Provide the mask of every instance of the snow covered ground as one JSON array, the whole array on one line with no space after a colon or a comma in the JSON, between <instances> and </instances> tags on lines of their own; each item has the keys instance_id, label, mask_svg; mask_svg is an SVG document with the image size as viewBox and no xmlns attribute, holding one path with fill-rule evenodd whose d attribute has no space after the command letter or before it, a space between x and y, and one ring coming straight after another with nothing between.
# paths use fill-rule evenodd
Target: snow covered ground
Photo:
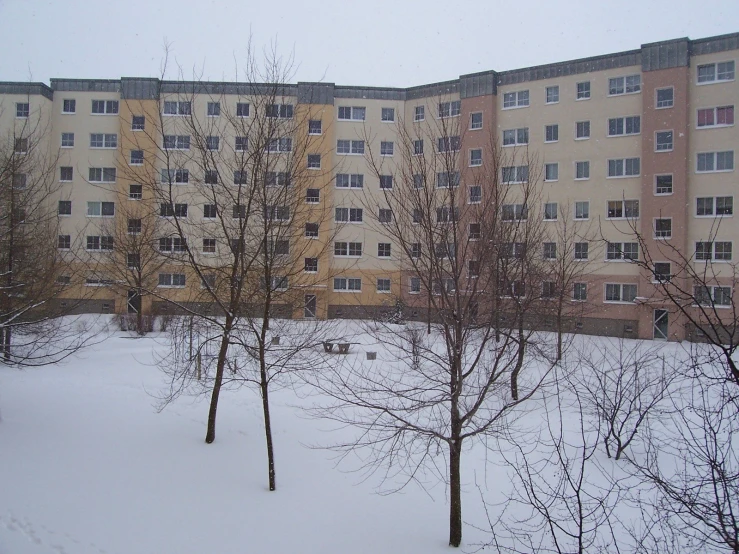
<instances>
[{"instance_id":1,"label":"snow covered ground","mask_svg":"<svg viewBox=\"0 0 739 554\"><path fill-rule=\"evenodd\" d=\"M242 553L246 552L335 554L393 552L406 554L448 552L448 507L443 484L423 489L414 483L395 494L378 494L379 477L364 478L350 471L352 462L337 465L335 453L310 446L332 442L327 423L307 417L295 404L301 402L290 388L275 392L272 398L277 470L277 492L268 492L265 445L259 399L249 388L225 392L220 401L216 443L204 444L208 398L182 397L158 414L156 396L166 386L163 375L152 362L154 352L165 353L163 342L154 335L137 340L119 332L58 366L21 370L0 366L0 554ZM464 548L468 551L490 537L476 526L487 524L480 493L494 497L492 491L509 485L508 470L489 463L490 451L478 448L465 453L463 475ZM349 356L364 357L364 349L358 346Z\"/></svg>"}]
</instances>

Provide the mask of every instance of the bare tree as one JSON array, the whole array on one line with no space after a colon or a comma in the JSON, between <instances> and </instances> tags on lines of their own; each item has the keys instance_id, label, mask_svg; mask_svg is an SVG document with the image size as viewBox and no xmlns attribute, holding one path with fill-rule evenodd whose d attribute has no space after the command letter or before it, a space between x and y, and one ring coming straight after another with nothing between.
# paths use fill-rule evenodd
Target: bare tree
<instances>
[{"instance_id":1,"label":"bare tree","mask_svg":"<svg viewBox=\"0 0 739 554\"><path fill-rule=\"evenodd\" d=\"M474 166L468 172L466 160L460 159L465 137L458 120L459 102L435 97L440 115L422 123L398 122L395 148L401 162L390 166L370 148L366 162L381 182L379 192L366 191L364 203L376 215L375 227L399 250L402 283L400 301L408 312L426 310L426 335L413 323L405 333L390 324L374 326L374 334L387 351L380 365L348 364L315 376L312 384L330 399L313 413L357 428L359 437L336 447L345 451L370 450L366 468L369 472L381 469L389 475L402 474L411 481L428 467L449 485L450 511L449 545L457 547L462 541L461 464L464 444L496 432L508 413L533 395L552 366L533 363L533 355L524 355L532 333L527 322L539 300L534 282L540 280L541 257L535 244L541 240L541 219L529 216L529 208L537 198L538 166L526 149L502 149L493 138L477 151ZM514 330L504 326L497 316L501 310L512 314ZM365 127L364 142L373 143L373 130Z\"/></svg>"}]
</instances>

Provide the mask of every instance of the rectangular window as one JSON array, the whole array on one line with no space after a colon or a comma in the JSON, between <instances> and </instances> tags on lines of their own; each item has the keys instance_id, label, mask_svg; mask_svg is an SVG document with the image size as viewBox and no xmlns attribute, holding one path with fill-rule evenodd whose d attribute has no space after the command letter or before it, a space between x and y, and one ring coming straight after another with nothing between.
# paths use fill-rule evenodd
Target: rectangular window
<instances>
[{"instance_id":1,"label":"rectangular window","mask_svg":"<svg viewBox=\"0 0 739 554\"><path fill-rule=\"evenodd\" d=\"M145 116L137 115L132 115L132 122L131 127L132 131L143 131L145 128Z\"/></svg>"},{"instance_id":2,"label":"rectangular window","mask_svg":"<svg viewBox=\"0 0 739 554\"><path fill-rule=\"evenodd\" d=\"M319 223L305 223L305 237L310 238L318 238L319 234Z\"/></svg>"},{"instance_id":3,"label":"rectangular window","mask_svg":"<svg viewBox=\"0 0 739 554\"><path fill-rule=\"evenodd\" d=\"M67 216L71 215L72 205L71 200L60 200L58 203L58 215L63 216Z\"/></svg>"},{"instance_id":4,"label":"rectangular window","mask_svg":"<svg viewBox=\"0 0 739 554\"><path fill-rule=\"evenodd\" d=\"M243 118L250 116L250 103L238 102L236 105L236 116Z\"/></svg>"},{"instance_id":5,"label":"rectangular window","mask_svg":"<svg viewBox=\"0 0 739 554\"><path fill-rule=\"evenodd\" d=\"M695 304L707 306L731 306L731 287L711 286L694 286L694 300Z\"/></svg>"},{"instance_id":6,"label":"rectangular window","mask_svg":"<svg viewBox=\"0 0 739 554\"><path fill-rule=\"evenodd\" d=\"M89 182L95 182L112 183L116 181L116 168L100 168L91 167L89 170Z\"/></svg>"},{"instance_id":7,"label":"rectangular window","mask_svg":"<svg viewBox=\"0 0 739 554\"><path fill-rule=\"evenodd\" d=\"M654 220L654 234L655 238L668 239L672 237L672 218L658 218Z\"/></svg>"},{"instance_id":8,"label":"rectangular window","mask_svg":"<svg viewBox=\"0 0 739 554\"><path fill-rule=\"evenodd\" d=\"M590 82L586 81L577 83L576 88L576 100L582 100L588 99L591 97Z\"/></svg>"},{"instance_id":9,"label":"rectangular window","mask_svg":"<svg viewBox=\"0 0 739 554\"><path fill-rule=\"evenodd\" d=\"M378 254L377 254L379 258L391 258L391 243L378 243Z\"/></svg>"},{"instance_id":10,"label":"rectangular window","mask_svg":"<svg viewBox=\"0 0 739 554\"><path fill-rule=\"evenodd\" d=\"M436 180L436 187L441 189L446 188L455 188L459 187L460 183L460 171L451 171L449 172L438 172Z\"/></svg>"},{"instance_id":11,"label":"rectangular window","mask_svg":"<svg viewBox=\"0 0 739 554\"><path fill-rule=\"evenodd\" d=\"M307 157L307 165L308 169L321 169L321 154L309 154Z\"/></svg>"},{"instance_id":12,"label":"rectangular window","mask_svg":"<svg viewBox=\"0 0 739 554\"><path fill-rule=\"evenodd\" d=\"M379 175L379 185L381 190L391 190L393 187L393 175Z\"/></svg>"},{"instance_id":13,"label":"rectangular window","mask_svg":"<svg viewBox=\"0 0 739 554\"><path fill-rule=\"evenodd\" d=\"M483 128L483 112L474 112L470 114L470 130L478 130Z\"/></svg>"},{"instance_id":14,"label":"rectangular window","mask_svg":"<svg viewBox=\"0 0 739 554\"><path fill-rule=\"evenodd\" d=\"M92 108L91 113L100 115L102 114L109 115L113 115L118 114L119 110L119 102L116 100L92 100Z\"/></svg>"},{"instance_id":15,"label":"rectangular window","mask_svg":"<svg viewBox=\"0 0 739 554\"><path fill-rule=\"evenodd\" d=\"M559 88L558 84L553 86L546 86L546 103L548 104L559 103Z\"/></svg>"},{"instance_id":16,"label":"rectangular window","mask_svg":"<svg viewBox=\"0 0 739 554\"><path fill-rule=\"evenodd\" d=\"M720 81L727 81L734 80L735 72L735 61L728 61L726 62L714 63L697 66L697 77L698 83L708 83Z\"/></svg>"},{"instance_id":17,"label":"rectangular window","mask_svg":"<svg viewBox=\"0 0 739 554\"><path fill-rule=\"evenodd\" d=\"M482 149L471 149L470 154L469 167L477 167L482 165Z\"/></svg>"},{"instance_id":18,"label":"rectangular window","mask_svg":"<svg viewBox=\"0 0 739 554\"><path fill-rule=\"evenodd\" d=\"M61 147L64 148L70 148L74 147L74 133L62 133L61 138Z\"/></svg>"},{"instance_id":19,"label":"rectangular window","mask_svg":"<svg viewBox=\"0 0 739 554\"><path fill-rule=\"evenodd\" d=\"M545 181L558 181L558 163L554 162L555 163L549 163L545 164Z\"/></svg>"},{"instance_id":20,"label":"rectangular window","mask_svg":"<svg viewBox=\"0 0 739 554\"><path fill-rule=\"evenodd\" d=\"M634 302L636 297L637 285L631 284L617 284L607 283L605 289L605 296L604 301L609 302Z\"/></svg>"},{"instance_id":21,"label":"rectangular window","mask_svg":"<svg viewBox=\"0 0 739 554\"><path fill-rule=\"evenodd\" d=\"M575 202L575 219L589 219L589 201L581 201L579 202Z\"/></svg>"},{"instance_id":22,"label":"rectangular window","mask_svg":"<svg viewBox=\"0 0 739 554\"><path fill-rule=\"evenodd\" d=\"M318 204L320 201L320 189L310 188L306 190L306 203L314 204Z\"/></svg>"},{"instance_id":23,"label":"rectangular window","mask_svg":"<svg viewBox=\"0 0 739 554\"><path fill-rule=\"evenodd\" d=\"M468 187L469 191L469 198L468 202L471 204L476 204L481 202L482 198L482 187L479 185L471 185Z\"/></svg>"},{"instance_id":24,"label":"rectangular window","mask_svg":"<svg viewBox=\"0 0 739 554\"><path fill-rule=\"evenodd\" d=\"M221 110L219 102L207 102L207 116L211 117L215 117L220 116Z\"/></svg>"},{"instance_id":25,"label":"rectangular window","mask_svg":"<svg viewBox=\"0 0 739 554\"><path fill-rule=\"evenodd\" d=\"M468 238L471 240L479 240L481 237L481 223L470 223L468 229Z\"/></svg>"},{"instance_id":26,"label":"rectangular window","mask_svg":"<svg viewBox=\"0 0 739 554\"><path fill-rule=\"evenodd\" d=\"M419 139L413 141L414 150L413 155L416 156L422 155L424 152L424 143L423 139Z\"/></svg>"},{"instance_id":27,"label":"rectangular window","mask_svg":"<svg viewBox=\"0 0 739 554\"><path fill-rule=\"evenodd\" d=\"M304 258L304 271L308 273L318 273L318 258L314 257Z\"/></svg>"},{"instance_id":28,"label":"rectangular window","mask_svg":"<svg viewBox=\"0 0 739 554\"><path fill-rule=\"evenodd\" d=\"M390 141L381 141L381 148L380 150L381 156L394 156L394 143Z\"/></svg>"},{"instance_id":29,"label":"rectangular window","mask_svg":"<svg viewBox=\"0 0 739 554\"><path fill-rule=\"evenodd\" d=\"M86 236L86 250L104 250L108 251L113 250L114 244L114 238L111 236Z\"/></svg>"},{"instance_id":30,"label":"rectangular window","mask_svg":"<svg viewBox=\"0 0 739 554\"><path fill-rule=\"evenodd\" d=\"M219 182L219 175L217 170L212 170L206 169L204 172L204 183L207 185L217 185Z\"/></svg>"},{"instance_id":31,"label":"rectangular window","mask_svg":"<svg viewBox=\"0 0 739 554\"><path fill-rule=\"evenodd\" d=\"M216 253L216 238L202 238L202 253Z\"/></svg>"},{"instance_id":32,"label":"rectangular window","mask_svg":"<svg viewBox=\"0 0 739 554\"><path fill-rule=\"evenodd\" d=\"M144 165L144 150L130 150L130 165Z\"/></svg>"},{"instance_id":33,"label":"rectangular window","mask_svg":"<svg viewBox=\"0 0 739 554\"><path fill-rule=\"evenodd\" d=\"M459 136L453 136L449 137L440 137L438 140L437 151L440 153L450 152L454 152L459 151L461 143Z\"/></svg>"},{"instance_id":34,"label":"rectangular window","mask_svg":"<svg viewBox=\"0 0 739 554\"><path fill-rule=\"evenodd\" d=\"M67 182L72 181L74 172L73 167L69 166L61 166L60 169L60 181Z\"/></svg>"},{"instance_id":35,"label":"rectangular window","mask_svg":"<svg viewBox=\"0 0 739 554\"><path fill-rule=\"evenodd\" d=\"M16 138L14 145L14 152L18 154L27 154L29 147L29 138Z\"/></svg>"},{"instance_id":36,"label":"rectangular window","mask_svg":"<svg viewBox=\"0 0 739 554\"><path fill-rule=\"evenodd\" d=\"M62 114L74 114L76 111L76 99L63 99Z\"/></svg>"},{"instance_id":37,"label":"rectangular window","mask_svg":"<svg viewBox=\"0 0 739 554\"><path fill-rule=\"evenodd\" d=\"M163 148L166 150L190 150L190 135L163 135Z\"/></svg>"},{"instance_id":38,"label":"rectangular window","mask_svg":"<svg viewBox=\"0 0 739 554\"><path fill-rule=\"evenodd\" d=\"M425 117L425 106L421 105L419 106L415 106L414 111L414 121L418 122L419 121L424 121Z\"/></svg>"},{"instance_id":39,"label":"rectangular window","mask_svg":"<svg viewBox=\"0 0 739 554\"><path fill-rule=\"evenodd\" d=\"M672 194L673 190L673 175L655 175L655 194L659 195L664 194Z\"/></svg>"},{"instance_id":40,"label":"rectangular window","mask_svg":"<svg viewBox=\"0 0 739 554\"><path fill-rule=\"evenodd\" d=\"M459 221L459 209L460 208L456 207L443 206L436 209L437 223L450 223L455 221Z\"/></svg>"},{"instance_id":41,"label":"rectangular window","mask_svg":"<svg viewBox=\"0 0 739 554\"><path fill-rule=\"evenodd\" d=\"M630 218L639 218L639 200L618 200L616 201L607 201L607 216L609 219Z\"/></svg>"},{"instance_id":42,"label":"rectangular window","mask_svg":"<svg viewBox=\"0 0 739 554\"><path fill-rule=\"evenodd\" d=\"M608 136L614 136L635 135L640 133L640 116L628 116L626 117L612 118L608 120Z\"/></svg>"},{"instance_id":43,"label":"rectangular window","mask_svg":"<svg viewBox=\"0 0 739 554\"><path fill-rule=\"evenodd\" d=\"M609 79L609 95L618 95L636 93L640 92L641 88L641 79L640 75L629 75L631 76L618 77Z\"/></svg>"},{"instance_id":44,"label":"rectangular window","mask_svg":"<svg viewBox=\"0 0 739 554\"><path fill-rule=\"evenodd\" d=\"M638 243L634 242L608 242L606 250L606 259L611 261L616 260L638 260Z\"/></svg>"},{"instance_id":45,"label":"rectangular window","mask_svg":"<svg viewBox=\"0 0 739 554\"><path fill-rule=\"evenodd\" d=\"M529 140L529 131L528 126L524 128L512 129L503 131L503 146L522 145L528 144Z\"/></svg>"},{"instance_id":46,"label":"rectangular window","mask_svg":"<svg viewBox=\"0 0 739 554\"><path fill-rule=\"evenodd\" d=\"M438 117L441 118L452 117L459 116L461 112L461 101L457 100L458 101L440 102L438 106Z\"/></svg>"},{"instance_id":47,"label":"rectangular window","mask_svg":"<svg viewBox=\"0 0 739 554\"><path fill-rule=\"evenodd\" d=\"M417 259L421 257L421 243L411 243L410 252L410 257L416 259Z\"/></svg>"},{"instance_id":48,"label":"rectangular window","mask_svg":"<svg viewBox=\"0 0 739 554\"><path fill-rule=\"evenodd\" d=\"M589 169L590 169L589 161L579 161L575 163L575 179L584 180L590 178L590 173Z\"/></svg>"},{"instance_id":49,"label":"rectangular window","mask_svg":"<svg viewBox=\"0 0 739 554\"><path fill-rule=\"evenodd\" d=\"M167 273L160 273L158 276L158 287L174 287L181 288L185 286L186 281L185 274Z\"/></svg>"},{"instance_id":50,"label":"rectangular window","mask_svg":"<svg viewBox=\"0 0 739 554\"><path fill-rule=\"evenodd\" d=\"M506 166L502 168L502 179L503 183L508 184L524 183L528 181L529 171L529 167L526 165L522 166Z\"/></svg>"},{"instance_id":51,"label":"rectangular window","mask_svg":"<svg viewBox=\"0 0 739 554\"><path fill-rule=\"evenodd\" d=\"M322 135L322 120L309 120L308 127L308 135Z\"/></svg>"},{"instance_id":52,"label":"rectangular window","mask_svg":"<svg viewBox=\"0 0 739 554\"><path fill-rule=\"evenodd\" d=\"M131 235L139 235L142 231L142 220L135 218L129 218L127 221L127 233Z\"/></svg>"},{"instance_id":53,"label":"rectangular window","mask_svg":"<svg viewBox=\"0 0 739 554\"><path fill-rule=\"evenodd\" d=\"M587 301L587 283L574 283L573 290L573 299L577 301Z\"/></svg>"},{"instance_id":54,"label":"rectangular window","mask_svg":"<svg viewBox=\"0 0 739 554\"><path fill-rule=\"evenodd\" d=\"M220 137L216 136L206 136L206 149L209 151L218 151L220 144Z\"/></svg>"},{"instance_id":55,"label":"rectangular window","mask_svg":"<svg viewBox=\"0 0 739 554\"><path fill-rule=\"evenodd\" d=\"M339 106L338 109L338 120L351 120L364 121L366 114L366 107L353 107Z\"/></svg>"},{"instance_id":56,"label":"rectangular window","mask_svg":"<svg viewBox=\"0 0 739 554\"><path fill-rule=\"evenodd\" d=\"M129 184L129 200L141 200L143 195L143 186L139 184Z\"/></svg>"},{"instance_id":57,"label":"rectangular window","mask_svg":"<svg viewBox=\"0 0 739 554\"><path fill-rule=\"evenodd\" d=\"M553 221L558 219L558 203L554 202L549 202L544 204L544 220Z\"/></svg>"},{"instance_id":58,"label":"rectangular window","mask_svg":"<svg viewBox=\"0 0 739 554\"><path fill-rule=\"evenodd\" d=\"M673 107L674 103L674 91L673 87L664 88L656 89L656 109L668 108Z\"/></svg>"},{"instance_id":59,"label":"rectangular window","mask_svg":"<svg viewBox=\"0 0 739 554\"><path fill-rule=\"evenodd\" d=\"M384 224L388 224L392 222L392 209L386 209L380 208L378 214L378 222Z\"/></svg>"},{"instance_id":60,"label":"rectangular window","mask_svg":"<svg viewBox=\"0 0 739 554\"><path fill-rule=\"evenodd\" d=\"M363 223L363 208L354 208L336 207L335 210L335 222L340 222Z\"/></svg>"},{"instance_id":61,"label":"rectangular window","mask_svg":"<svg viewBox=\"0 0 739 554\"><path fill-rule=\"evenodd\" d=\"M586 139L590 138L590 121L581 121L576 123L576 139Z\"/></svg>"},{"instance_id":62,"label":"rectangular window","mask_svg":"<svg viewBox=\"0 0 739 554\"><path fill-rule=\"evenodd\" d=\"M363 189L363 174L337 174L335 181L337 188L346 188Z\"/></svg>"},{"instance_id":63,"label":"rectangular window","mask_svg":"<svg viewBox=\"0 0 739 554\"><path fill-rule=\"evenodd\" d=\"M191 115L191 101L165 101L164 104L163 114L169 116L187 116Z\"/></svg>"},{"instance_id":64,"label":"rectangular window","mask_svg":"<svg viewBox=\"0 0 739 554\"><path fill-rule=\"evenodd\" d=\"M697 172L709 172L730 171L734 170L733 151L725 151L721 152L697 153Z\"/></svg>"},{"instance_id":65,"label":"rectangular window","mask_svg":"<svg viewBox=\"0 0 739 554\"><path fill-rule=\"evenodd\" d=\"M277 172L269 171L265 173L264 179L265 187L290 187L292 183L291 174L287 172Z\"/></svg>"},{"instance_id":66,"label":"rectangular window","mask_svg":"<svg viewBox=\"0 0 739 554\"><path fill-rule=\"evenodd\" d=\"M545 125L545 142L558 142L558 124Z\"/></svg>"},{"instance_id":67,"label":"rectangular window","mask_svg":"<svg viewBox=\"0 0 739 554\"><path fill-rule=\"evenodd\" d=\"M505 109L529 106L529 90L520 91L504 93L503 104L503 108Z\"/></svg>"},{"instance_id":68,"label":"rectangular window","mask_svg":"<svg viewBox=\"0 0 739 554\"><path fill-rule=\"evenodd\" d=\"M292 119L294 111L294 106L290 104L268 104L265 109L266 117L271 118L288 119Z\"/></svg>"},{"instance_id":69,"label":"rectangular window","mask_svg":"<svg viewBox=\"0 0 739 554\"><path fill-rule=\"evenodd\" d=\"M363 155L365 148L365 142L362 140L337 140L337 154L350 155L348 154L359 155Z\"/></svg>"},{"instance_id":70,"label":"rectangular window","mask_svg":"<svg viewBox=\"0 0 739 554\"><path fill-rule=\"evenodd\" d=\"M704 241L702 242L696 242L695 257L696 261L708 261L712 260L717 261L731 261L732 257L732 241L722 241L708 242Z\"/></svg>"},{"instance_id":71,"label":"rectangular window","mask_svg":"<svg viewBox=\"0 0 739 554\"><path fill-rule=\"evenodd\" d=\"M556 283L552 281L544 281L542 284L542 291L541 298L545 299L552 298L556 297Z\"/></svg>"},{"instance_id":72,"label":"rectangular window","mask_svg":"<svg viewBox=\"0 0 739 554\"><path fill-rule=\"evenodd\" d=\"M654 281L662 283L670 282L671 278L671 264L668 262L655 262L653 268L653 273Z\"/></svg>"},{"instance_id":73,"label":"rectangular window","mask_svg":"<svg viewBox=\"0 0 739 554\"><path fill-rule=\"evenodd\" d=\"M163 184L185 184L189 182L189 170L185 169L161 169L160 174L160 179Z\"/></svg>"},{"instance_id":74,"label":"rectangular window","mask_svg":"<svg viewBox=\"0 0 739 554\"><path fill-rule=\"evenodd\" d=\"M728 126L734 124L734 105L711 108L699 109L697 112L697 127L707 127Z\"/></svg>"},{"instance_id":75,"label":"rectangular window","mask_svg":"<svg viewBox=\"0 0 739 554\"><path fill-rule=\"evenodd\" d=\"M267 145L266 151L273 153L287 153L292 151L292 138L277 138L273 139L270 139Z\"/></svg>"},{"instance_id":76,"label":"rectangular window","mask_svg":"<svg viewBox=\"0 0 739 554\"><path fill-rule=\"evenodd\" d=\"M419 294L421 290L421 281L419 277L411 277L409 281L409 292L412 294Z\"/></svg>"},{"instance_id":77,"label":"rectangular window","mask_svg":"<svg viewBox=\"0 0 739 554\"><path fill-rule=\"evenodd\" d=\"M342 291L357 292L361 291L361 278L354 278L334 277L334 291Z\"/></svg>"},{"instance_id":78,"label":"rectangular window","mask_svg":"<svg viewBox=\"0 0 739 554\"><path fill-rule=\"evenodd\" d=\"M217 209L216 204L203 204L203 218L208 219L213 219L217 217Z\"/></svg>"},{"instance_id":79,"label":"rectangular window","mask_svg":"<svg viewBox=\"0 0 739 554\"><path fill-rule=\"evenodd\" d=\"M557 251L556 245L557 246L555 242L543 242L543 258L546 260L555 260L557 256L556 249Z\"/></svg>"},{"instance_id":80,"label":"rectangular window","mask_svg":"<svg viewBox=\"0 0 739 554\"><path fill-rule=\"evenodd\" d=\"M528 215L526 206L523 204L504 204L502 207L502 221L521 221L526 220Z\"/></svg>"},{"instance_id":81,"label":"rectangular window","mask_svg":"<svg viewBox=\"0 0 739 554\"><path fill-rule=\"evenodd\" d=\"M655 133L655 151L671 151L673 148L673 131L659 131Z\"/></svg>"},{"instance_id":82,"label":"rectangular window","mask_svg":"<svg viewBox=\"0 0 739 554\"><path fill-rule=\"evenodd\" d=\"M632 177L640 175L640 158L626 158L624 159L616 159L608 160L608 178L619 177Z\"/></svg>"},{"instance_id":83,"label":"rectangular window","mask_svg":"<svg viewBox=\"0 0 739 554\"><path fill-rule=\"evenodd\" d=\"M394 122L395 120L395 109L393 108L381 108L381 121L386 122Z\"/></svg>"}]
</instances>

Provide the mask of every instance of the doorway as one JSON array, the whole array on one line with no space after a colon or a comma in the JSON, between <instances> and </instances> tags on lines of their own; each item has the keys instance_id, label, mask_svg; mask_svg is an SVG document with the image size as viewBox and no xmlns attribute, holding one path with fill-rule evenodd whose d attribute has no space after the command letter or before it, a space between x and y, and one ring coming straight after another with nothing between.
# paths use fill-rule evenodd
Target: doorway
<instances>
[{"instance_id":1,"label":"doorway","mask_svg":"<svg viewBox=\"0 0 739 554\"><path fill-rule=\"evenodd\" d=\"M305 295L304 300L304 318L316 318L317 306L317 299L316 295Z\"/></svg>"},{"instance_id":2,"label":"doorway","mask_svg":"<svg viewBox=\"0 0 739 554\"><path fill-rule=\"evenodd\" d=\"M128 291L127 300L127 310L129 314L138 314L141 309L141 297L136 289L132 289Z\"/></svg>"},{"instance_id":3,"label":"doorway","mask_svg":"<svg viewBox=\"0 0 739 554\"><path fill-rule=\"evenodd\" d=\"M668 328L669 320L668 311L663 309L654 309L653 339L664 340L668 340Z\"/></svg>"}]
</instances>

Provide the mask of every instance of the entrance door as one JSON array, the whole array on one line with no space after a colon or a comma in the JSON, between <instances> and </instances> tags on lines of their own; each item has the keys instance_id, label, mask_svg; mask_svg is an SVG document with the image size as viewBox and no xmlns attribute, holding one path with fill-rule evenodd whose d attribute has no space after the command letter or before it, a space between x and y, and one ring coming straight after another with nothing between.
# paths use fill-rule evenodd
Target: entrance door
<instances>
[{"instance_id":1,"label":"entrance door","mask_svg":"<svg viewBox=\"0 0 739 554\"><path fill-rule=\"evenodd\" d=\"M668 337L668 311L663 309L654 309L653 339L659 339L666 340Z\"/></svg>"},{"instance_id":2,"label":"entrance door","mask_svg":"<svg viewBox=\"0 0 739 554\"><path fill-rule=\"evenodd\" d=\"M304 318L315 318L317 309L317 299L316 295L305 295L304 300Z\"/></svg>"},{"instance_id":3,"label":"entrance door","mask_svg":"<svg viewBox=\"0 0 739 554\"><path fill-rule=\"evenodd\" d=\"M128 290L127 301L127 309L128 313L136 314L140 312L141 308L141 297L135 289Z\"/></svg>"}]
</instances>

